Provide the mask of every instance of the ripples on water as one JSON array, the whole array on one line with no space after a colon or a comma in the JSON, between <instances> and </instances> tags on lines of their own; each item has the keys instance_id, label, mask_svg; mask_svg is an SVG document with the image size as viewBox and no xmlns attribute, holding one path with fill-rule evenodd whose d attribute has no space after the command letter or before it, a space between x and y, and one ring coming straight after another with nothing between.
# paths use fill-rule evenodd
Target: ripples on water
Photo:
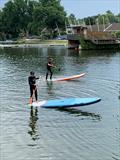
<instances>
[{"instance_id":1,"label":"ripples on water","mask_svg":"<svg viewBox=\"0 0 120 160\"><path fill-rule=\"evenodd\" d=\"M1 160L24 160L22 159L31 160L98 160L119 160L120 155L119 132L119 127L120 113L119 106L120 102L119 95L119 69L120 52L98 51L86 51L78 53L75 51L69 51L63 48L56 48L20 48L13 48L0 50L0 76L1 74L0 97L1 107L0 126ZM33 70L41 77L37 83L38 87L39 99L57 99L71 97L99 97L103 100L98 103L91 105L78 108L60 109L55 109L31 108L28 106L29 90L27 78L31 70ZM55 78L73 75L85 72L87 74L82 78L67 82L45 82L46 60L48 56L53 57L57 65L60 66L61 70L55 70L54 77Z\"/></svg>"}]
</instances>

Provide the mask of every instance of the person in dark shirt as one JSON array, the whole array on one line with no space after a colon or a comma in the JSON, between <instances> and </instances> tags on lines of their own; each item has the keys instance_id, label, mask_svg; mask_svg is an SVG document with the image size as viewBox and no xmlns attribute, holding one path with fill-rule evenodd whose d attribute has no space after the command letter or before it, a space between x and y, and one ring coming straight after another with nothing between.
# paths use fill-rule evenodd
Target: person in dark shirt
<instances>
[{"instance_id":1,"label":"person in dark shirt","mask_svg":"<svg viewBox=\"0 0 120 160\"><path fill-rule=\"evenodd\" d=\"M53 71L52 72L52 67L55 67L52 62L52 58L49 58L47 64L47 68L46 79L46 81L50 72L50 81L52 79Z\"/></svg>"},{"instance_id":2,"label":"person in dark shirt","mask_svg":"<svg viewBox=\"0 0 120 160\"><path fill-rule=\"evenodd\" d=\"M36 83L36 79L40 79L38 77L37 78L32 70L30 73L30 76L28 77L28 81L30 88L30 102L31 104L33 100L33 96L35 93L35 98L37 102L38 98L37 91Z\"/></svg>"}]
</instances>

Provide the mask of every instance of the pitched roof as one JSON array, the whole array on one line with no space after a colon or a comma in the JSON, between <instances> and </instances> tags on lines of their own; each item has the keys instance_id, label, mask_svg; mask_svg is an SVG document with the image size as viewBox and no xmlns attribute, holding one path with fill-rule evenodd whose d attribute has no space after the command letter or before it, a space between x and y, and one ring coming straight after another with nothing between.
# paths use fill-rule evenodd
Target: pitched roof
<instances>
[{"instance_id":1,"label":"pitched roof","mask_svg":"<svg viewBox=\"0 0 120 160\"><path fill-rule=\"evenodd\" d=\"M112 25L110 25L106 31L120 31L120 23L112 23Z\"/></svg>"},{"instance_id":2,"label":"pitched roof","mask_svg":"<svg viewBox=\"0 0 120 160\"><path fill-rule=\"evenodd\" d=\"M92 28L92 31L116 31L120 31L120 23L111 23L113 24L108 24L102 25L104 24L100 25L90 25L92 26L88 25L87 27L89 31L90 29L90 32Z\"/></svg>"},{"instance_id":3,"label":"pitched roof","mask_svg":"<svg viewBox=\"0 0 120 160\"><path fill-rule=\"evenodd\" d=\"M96 40L114 40L114 37L110 34L112 33L106 32L100 32L96 31L98 32L94 31L90 32L88 30L87 34L88 32L88 38Z\"/></svg>"}]
</instances>

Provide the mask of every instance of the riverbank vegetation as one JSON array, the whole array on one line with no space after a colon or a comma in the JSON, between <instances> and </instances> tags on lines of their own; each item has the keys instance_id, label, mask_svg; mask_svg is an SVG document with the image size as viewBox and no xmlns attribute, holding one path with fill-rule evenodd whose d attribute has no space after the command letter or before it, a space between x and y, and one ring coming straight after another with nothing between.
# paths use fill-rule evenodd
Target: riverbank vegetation
<instances>
[{"instance_id":1,"label":"riverbank vegetation","mask_svg":"<svg viewBox=\"0 0 120 160\"><path fill-rule=\"evenodd\" d=\"M16 39L15 40L19 38L28 37L32 39L35 37L36 38L44 40L47 39L53 39L59 35L61 34L62 35L66 34L66 26L72 24L84 24L89 25L91 22L91 25L96 24L96 20L98 22L99 20L99 24L103 24L103 18L105 24L110 23L116 23L120 22L119 18L120 14L116 15L114 15L111 11L107 11L106 13L101 15L99 14L95 16L89 17L87 17L83 19L75 19L77 18L73 14L67 15L63 6L61 6L60 0L13 0L11 1L9 0L5 5L0 11L0 40L12 39ZM119 33L116 34L119 36Z\"/></svg>"}]
</instances>

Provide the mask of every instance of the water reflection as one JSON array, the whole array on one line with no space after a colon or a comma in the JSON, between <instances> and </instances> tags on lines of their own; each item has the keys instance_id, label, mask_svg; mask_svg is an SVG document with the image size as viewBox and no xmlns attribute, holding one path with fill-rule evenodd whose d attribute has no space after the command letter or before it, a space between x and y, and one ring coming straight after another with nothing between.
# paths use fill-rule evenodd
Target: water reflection
<instances>
[{"instance_id":1,"label":"water reflection","mask_svg":"<svg viewBox=\"0 0 120 160\"><path fill-rule=\"evenodd\" d=\"M86 117L90 117L94 120L96 120L100 121L102 117L98 114L93 113L84 111L74 108L62 108L58 109L55 109L62 112L68 112L66 113L71 114L77 116L81 116L82 118L82 116Z\"/></svg>"},{"instance_id":2,"label":"water reflection","mask_svg":"<svg viewBox=\"0 0 120 160\"><path fill-rule=\"evenodd\" d=\"M51 81L46 81L47 86L47 90L48 94L51 94L52 92L53 86L53 82Z\"/></svg>"},{"instance_id":3,"label":"water reflection","mask_svg":"<svg viewBox=\"0 0 120 160\"><path fill-rule=\"evenodd\" d=\"M106 57L110 57L117 53L117 50L82 50L78 53L80 53L82 57L94 57L92 56L97 57L101 56Z\"/></svg>"},{"instance_id":4,"label":"water reflection","mask_svg":"<svg viewBox=\"0 0 120 160\"><path fill-rule=\"evenodd\" d=\"M57 160L64 159L75 160L82 159L86 160L91 159L111 160L115 159L119 159L119 148L119 138L118 129L119 123L118 118L119 105L118 92L119 88L118 84L119 80L119 56L120 52L108 51L80 51L80 53L70 50L58 48L31 48L23 49L18 48L16 49L10 48L6 49L0 50L1 76L1 89L7 91L2 93L2 100L3 102L1 106L1 120L5 123L1 123L2 132L1 137L1 153L2 151L1 159L27 159L31 160L38 159L53 159ZM15 106L19 105L24 106L25 104L24 100L28 99L29 90L27 90L28 85L27 80L27 76L31 70L34 70L36 74L41 76L38 91L42 99L59 99L65 97L83 97L92 97L101 95L102 100L102 106L98 105L94 110L91 108L73 108L58 110L53 109L53 111L42 109L42 116L38 117L40 115L35 108L29 108L28 117L25 117L24 109L21 109L19 113ZM72 82L54 83L48 82L47 85L45 80L46 66L46 60L48 56L52 56L55 60L55 64L61 66L64 70L56 72L55 73L53 78L62 77L84 72L88 75L78 81ZM20 145L16 144L16 140L10 137L16 137L17 130L19 132L17 136L26 143L19 141ZM13 125L17 125L18 123L20 124L15 132L11 127L14 129ZM25 121L28 121L27 132L27 137L25 136L26 128ZM24 152L24 157L20 158L21 152ZM10 121L5 118L10 116L12 115ZM20 128L24 131L19 133ZM14 98L9 99L9 95ZM24 87L20 86L24 83ZM7 107L4 107L4 103ZM16 120L15 117L19 117ZM14 121L14 124L10 123ZM11 110L11 112L7 111Z\"/></svg>"},{"instance_id":5,"label":"water reflection","mask_svg":"<svg viewBox=\"0 0 120 160\"><path fill-rule=\"evenodd\" d=\"M29 129L28 134L30 134L30 135L32 138L32 140L36 141L34 140L38 139L37 128L36 123L38 119L38 111L36 107L35 109L35 111L31 105L30 116L30 120L29 124L30 130Z\"/></svg>"}]
</instances>

